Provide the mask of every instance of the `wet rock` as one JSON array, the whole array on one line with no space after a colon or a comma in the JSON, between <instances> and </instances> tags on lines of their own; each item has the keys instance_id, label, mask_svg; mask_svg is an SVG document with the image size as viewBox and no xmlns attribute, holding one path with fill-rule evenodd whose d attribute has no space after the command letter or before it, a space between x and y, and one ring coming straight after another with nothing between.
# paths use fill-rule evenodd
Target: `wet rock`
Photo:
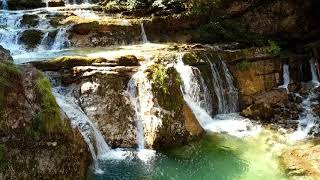
<instances>
[{"instance_id":1,"label":"wet rock","mask_svg":"<svg viewBox=\"0 0 320 180\"><path fill-rule=\"evenodd\" d=\"M20 22L22 26L31 27L36 27L39 23L39 19L38 15L28 14L24 14L21 21Z\"/></svg>"},{"instance_id":2,"label":"wet rock","mask_svg":"<svg viewBox=\"0 0 320 180\"><path fill-rule=\"evenodd\" d=\"M135 112L131 105L129 98L126 91L128 82L131 77L114 74L102 74L96 73L91 76L86 78L81 81L79 92L79 104L88 116L97 126L104 136L107 143L114 148L124 147L122 148L131 148L137 146L136 142L136 131Z\"/></svg>"},{"instance_id":3,"label":"wet rock","mask_svg":"<svg viewBox=\"0 0 320 180\"><path fill-rule=\"evenodd\" d=\"M4 61L13 61L13 59L10 54L10 51L4 48L0 45L0 55L1 59L0 62L1 60Z\"/></svg>"},{"instance_id":4,"label":"wet rock","mask_svg":"<svg viewBox=\"0 0 320 180\"><path fill-rule=\"evenodd\" d=\"M265 103L260 103L258 104L254 104L250 106L249 107L242 111L241 115L242 115L249 118L262 121L264 123L269 123L274 114L273 115L273 110L270 105L269 105Z\"/></svg>"}]
</instances>

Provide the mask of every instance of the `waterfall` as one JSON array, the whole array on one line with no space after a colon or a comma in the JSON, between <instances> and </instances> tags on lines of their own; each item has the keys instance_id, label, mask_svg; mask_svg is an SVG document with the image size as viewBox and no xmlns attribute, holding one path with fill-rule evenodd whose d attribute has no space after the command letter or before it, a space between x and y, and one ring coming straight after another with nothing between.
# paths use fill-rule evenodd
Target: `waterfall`
<instances>
[{"instance_id":1,"label":"waterfall","mask_svg":"<svg viewBox=\"0 0 320 180\"><path fill-rule=\"evenodd\" d=\"M229 113L238 112L239 108L238 106L239 106L238 90L237 89L234 85L234 81L233 77L230 72L225 62L223 61L221 61L222 66L227 83L227 95L228 103L226 108L227 108L226 112Z\"/></svg>"},{"instance_id":2,"label":"waterfall","mask_svg":"<svg viewBox=\"0 0 320 180\"><path fill-rule=\"evenodd\" d=\"M176 68L179 73L182 80L183 80L184 84L182 89L183 93L188 100L188 101L192 100L194 105L195 104L203 109L209 114L213 114L212 99L212 97L199 69L195 67L189 66L184 64L182 60L181 61L182 57L179 57L179 60L177 61Z\"/></svg>"},{"instance_id":3,"label":"waterfall","mask_svg":"<svg viewBox=\"0 0 320 180\"><path fill-rule=\"evenodd\" d=\"M320 84L318 74L318 67L317 69L318 65L317 60L313 58L311 58L309 62L310 63L310 67L312 75L312 82L316 84Z\"/></svg>"},{"instance_id":4,"label":"waterfall","mask_svg":"<svg viewBox=\"0 0 320 180\"><path fill-rule=\"evenodd\" d=\"M285 88L288 92L288 86L290 83L290 75L289 66L288 64L284 64L283 67L283 85L279 86L279 88Z\"/></svg>"},{"instance_id":5,"label":"waterfall","mask_svg":"<svg viewBox=\"0 0 320 180\"><path fill-rule=\"evenodd\" d=\"M182 60L183 55L179 55L175 67L179 74L182 80L182 91L184 99L187 104L191 109L195 115L200 124L207 132L211 133L215 132L222 133L227 133L231 135L239 137L250 136L254 135L260 132L262 126L253 124L250 120L242 117L237 114L222 114L218 115L213 118L210 115L210 108L212 107L212 103L214 103L205 83L198 76L202 76L200 72L196 67L192 67L184 64ZM227 67L222 64L225 73L228 73L231 77L227 77L226 81L231 81L226 84L233 82L229 70L227 70ZM237 92L234 86L228 85L230 93L233 93ZM237 104L232 108L237 109ZM234 98L238 99L237 94ZM231 97L236 95L230 95Z\"/></svg>"},{"instance_id":6,"label":"waterfall","mask_svg":"<svg viewBox=\"0 0 320 180\"><path fill-rule=\"evenodd\" d=\"M88 145L93 159L94 165L94 167L97 173L102 173L101 169L100 171L98 160L104 158L110 150L110 148L105 141L104 138L100 132L91 121L87 116L76 103L74 98L69 93L67 94L60 94L63 89L59 88L54 88L53 93L56 98L58 104L65 113L69 119L70 119L73 126L78 128L84 139Z\"/></svg>"},{"instance_id":7,"label":"waterfall","mask_svg":"<svg viewBox=\"0 0 320 180\"><path fill-rule=\"evenodd\" d=\"M234 81L232 76L227 66L224 62L220 60L216 62L211 62L211 61L207 56L206 58L210 65L212 74L212 79L214 91L216 96L218 100L218 113L221 114L237 112L238 110L238 94L237 90L234 85L233 81ZM220 70L219 72L219 67L222 68L222 73Z\"/></svg>"},{"instance_id":8,"label":"waterfall","mask_svg":"<svg viewBox=\"0 0 320 180\"><path fill-rule=\"evenodd\" d=\"M0 28L0 44L5 48L10 50L12 55L13 54L17 54L22 52L26 52L26 51L19 43L19 39L20 35L23 30L22 28L21 30L21 22L23 15L24 14L18 13L10 14L5 13L4 15L0 16L0 22L4 27L5 28Z\"/></svg>"},{"instance_id":9,"label":"waterfall","mask_svg":"<svg viewBox=\"0 0 320 180\"><path fill-rule=\"evenodd\" d=\"M146 43L150 43L145 32L144 26L142 22L141 25L141 34L144 45Z\"/></svg>"},{"instance_id":10,"label":"waterfall","mask_svg":"<svg viewBox=\"0 0 320 180\"><path fill-rule=\"evenodd\" d=\"M71 27L67 26L69 27L64 27L59 29L54 40L54 42L51 48L53 50L60 50L64 48L67 48L71 46L71 44L67 36L67 30Z\"/></svg>"},{"instance_id":11,"label":"waterfall","mask_svg":"<svg viewBox=\"0 0 320 180\"><path fill-rule=\"evenodd\" d=\"M136 115L135 113L135 115L137 130L137 140L138 148L141 149L145 149L145 144L144 131L142 115L140 99L139 100L138 84L139 82L138 81L143 78L144 80L145 76L144 73L139 71L139 72L133 75L128 84L128 88L127 91L129 92L130 100L134 107Z\"/></svg>"},{"instance_id":12,"label":"waterfall","mask_svg":"<svg viewBox=\"0 0 320 180\"><path fill-rule=\"evenodd\" d=\"M154 98L152 90L152 85L146 74L144 73L148 66L149 65L143 65L137 73L133 75L131 79L128 84L128 90L131 102L134 107L136 114L135 119L136 117L137 131L138 129L137 138L137 142L140 150L145 148L145 144L150 144L155 137L156 133L158 127L162 125L162 120L155 115L162 110L156 105L155 106Z\"/></svg>"},{"instance_id":13,"label":"waterfall","mask_svg":"<svg viewBox=\"0 0 320 180\"><path fill-rule=\"evenodd\" d=\"M3 10L7 10L8 9L8 5L7 0L2 0L2 8Z\"/></svg>"}]
</instances>

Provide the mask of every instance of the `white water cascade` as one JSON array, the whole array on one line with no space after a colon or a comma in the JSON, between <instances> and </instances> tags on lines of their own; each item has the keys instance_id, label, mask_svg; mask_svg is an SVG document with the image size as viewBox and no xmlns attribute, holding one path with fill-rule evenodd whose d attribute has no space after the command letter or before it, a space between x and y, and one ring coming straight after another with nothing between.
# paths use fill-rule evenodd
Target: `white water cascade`
<instances>
[{"instance_id":1,"label":"white water cascade","mask_svg":"<svg viewBox=\"0 0 320 180\"><path fill-rule=\"evenodd\" d=\"M65 113L69 119L70 119L73 126L73 127L77 127L84 138L84 139L88 145L92 156L96 173L102 173L101 168L100 170L98 160L103 158L110 152L110 148L105 141L104 138L100 132L91 121L87 116L76 103L75 99L70 94L70 92L69 92L65 94L59 94L64 91L63 90L63 89L56 87L58 88L54 88L53 93L56 98L58 104Z\"/></svg>"},{"instance_id":2,"label":"white water cascade","mask_svg":"<svg viewBox=\"0 0 320 180\"><path fill-rule=\"evenodd\" d=\"M298 129L293 133L289 135L289 137L290 139L295 141L302 140L312 135L312 129L316 126L316 122L317 122L319 118L315 115L312 109L312 105L314 105L318 103L311 100L314 98L314 95L312 91L308 96L308 97L304 99L302 103L304 110L299 116L299 120Z\"/></svg>"},{"instance_id":3,"label":"white water cascade","mask_svg":"<svg viewBox=\"0 0 320 180\"><path fill-rule=\"evenodd\" d=\"M141 23L141 34L142 40L144 44L146 43L150 43L147 37L144 27L143 23Z\"/></svg>"},{"instance_id":4,"label":"white water cascade","mask_svg":"<svg viewBox=\"0 0 320 180\"><path fill-rule=\"evenodd\" d=\"M238 111L238 94L237 90L234 85L232 76L226 65L223 61L212 62L208 57L206 57L208 62L210 63L212 75L212 79L214 91L216 96L218 100L218 113L220 114L233 113ZM222 68L223 71L219 71L219 68ZM225 79L226 83L223 83Z\"/></svg>"},{"instance_id":5,"label":"white water cascade","mask_svg":"<svg viewBox=\"0 0 320 180\"><path fill-rule=\"evenodd\" d=\"M230 72L225 62L223 61L221 61L223 71L226 79L227 85L227 97L228 101L227 105L226 109L227 108L225 112L230 113L238 112L239 110L239 102L238 91L236 87L234 85L234 81L233 77Z\"/></svg>"},{"instance_id":6,"label":"white water cascade","mask_svg":"<svg viewBox=\"0 0 320 180\"><path fill-rule=\"evenodd\" d=\"M284 64L283 67L283 85L279 86L279 88L285 88L288 92L288 86L290 83L290 75L289 66L288 64Z\"/></svg>"},{"instance_id":7,"label":"white water cascade","mask_svg":"<svg viewBox=\"0 0 320 180\"><path fill-rule=\"evenodd\" d=\"M162 111L155 105L154 100L151 83L144 72L148 65L143 65L137 73L133 75L133 76L129 82L127 92L128 90L131 102L134 107L136 114L136 123L138 132L137 135L137 142L140 150L145 149L145 144L149 141L144 137L147 132L149 138L155 138L151 136L157 129L157 128L163 124L160 118L156 116L157 112Z\"/></svg>"},{"instance_id":8,"label":"white water cascade","mask_svg":"<svg viewBox=\"0 0 320 180\"><path fill-rule=\"evenodd\" d=\"M66 26L68 27L63 27L59 29L54 40L54 42L51 48L51 50L60 50L65 48L69 48L71 45L70 41L69 40L67 34L67 30L72 26Z\"/></svg>"},{"instance_id":9,"label":"white water cascade","mask_svg":"<svg viewBox=\"0 0 320 180\"><path fill-rule=\"evenodd\" d=\"M310 67L312 75L312 82L318 85L319 83L320 85L318 74L319 74L318 71L318 64L316 59L312 58L311 58L309 62L310 63Z\"/></svg>"},{"instance_id":10,"label":"white water cascade","mask_svg":"<svg viewBox=\"0 0 320 180\"><path fill-rule=\"evenodd\" d=\"M206 89L206 85L200 79L200 82L196 76L201 76L198 69L184 64L182 60L182 55L179 55L175 68L179 73L182 80L182 90L184 99L188 105L192 110L198 120L200 124L207 132L212 133L226 133L235 136L239 137L250 136L255 135L260 132L262 126L254 124L248 119L244 118L239 115L235 113L231 114L222 114L218 115L213 118L211 116L205 108L213 105L203 105L203 103L213 103L210 99L206 100L200 97L211 98L207 92L203 90L199 92L199 89Z\"/></svg>"}]
</instances>

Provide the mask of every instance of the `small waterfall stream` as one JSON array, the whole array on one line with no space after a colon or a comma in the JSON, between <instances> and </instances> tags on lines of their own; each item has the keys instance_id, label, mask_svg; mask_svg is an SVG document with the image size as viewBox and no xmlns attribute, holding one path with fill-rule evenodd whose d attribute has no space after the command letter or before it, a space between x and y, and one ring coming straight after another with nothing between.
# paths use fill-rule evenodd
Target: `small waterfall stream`
<instances>
[{"instance_id":1,"label":"small waterfall stream","mask_svg":"<svg viewBox=\"0 0 320 180\"><path fill-rule=\"evenodd\" d=\"M148 65L144 64L136 74L134 74L128 84L128 88L127 90L129 94L131 102L135 110L136 114L136 123L138 132L137 135L137 142L139 150L145 149L146 142L148 145L148 139L153 138L153 132L155 132L158 126L162 126L162 120L156 116L155 117L156 112L161 111L155 106L151 83L144 72ZM146 132L148 134L148 138L145 137Z\"/></svg>"},{"instance_id":2,"label":"small waterfall stream","mask_svg":"<svg viewBox=\"0 0 320 180\"><path fill-rule=\"evenodd\" d=\"M318 71L318 64L316 59L312 58L311 58L309 62L310 63L310 67L312 75L312 82L316 84L320 84L318 74L319 74Z\"/></svg>"},{"instance_id":3,"label":"small waterfall stream","mask_svg":"<svg viewBox=\"0 0 320 180\"><path fill-rule=\"evenodd\" d=\"M110 148L105 141L104 138L100 132L91 121L87 116L76 103L75 99L70 94L70 92L65 93L63 89L58 87L53 89L53 92L56 98L58 104L61 108L66 114L69 119L70 119L73 126L78 128L85 140L89 147L92 157L93 157L94 167L97 173L102 173L101 168L100 170L98 160L103 158L107 155L110 150Z\"/></svg>"},{"instance_id":4,"label":"small waterfall stream","mask_svg":"<svg viewBox=\"0 0 320 180\"><path fill-rule=\"evenodd\" d=\"M141 33L142 41L145 45L145 43L150 43L147 37L144 27L143 23L139 24L141 25Z\"/></svg>"},{"instance_id":5,"label":"small waterfall stream","mask_svg":"<svg viewBox=\"0 0 320 180\"><path fill-rule=\"evenodd\" d=\"M67 34L67 30L70 29L71 26L66 26L68 27L63 27L59 29L54 40L54 42L51 48L51 50L59 50L63 49L68 48L72 45L71 44L68 38Z\"/></svg>"},{"instance_id":6,"label":"small waterfall stream","mask_svg":"<svg viewBox=\"0 0 320 180\"><path fill-rule=\"evenodd\" d=\"M283 85L279 86L279 88L285 88L288 92L288 86L290 83L290 75L289 66L288 64L284 64L283 67Z\"/></svg>"}]
</instances>

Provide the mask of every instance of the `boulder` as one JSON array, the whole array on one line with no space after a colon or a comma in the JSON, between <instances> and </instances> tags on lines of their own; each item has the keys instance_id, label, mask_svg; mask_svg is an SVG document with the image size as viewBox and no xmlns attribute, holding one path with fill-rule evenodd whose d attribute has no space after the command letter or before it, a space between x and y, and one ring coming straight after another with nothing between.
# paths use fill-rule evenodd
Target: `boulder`
<instances>
[{"instance_id":1,"label":"boulder","mask_svg":"<svg viewBox=\"0 0 320 180\"><path fill-rule=\"evenodd\" d=\"M51 92L51 86L49 80L39 71L34 68L28 66L21 68L7 61L0 61L0 164L0 174L9 179L28 179L45 178L50 177L56 179L67 179L74 178L81 179L85 178L88 168L91 163L91 156L88 148L79 131L71 127L70 120L63 115Z\"/></svg>"}]
</instances>

